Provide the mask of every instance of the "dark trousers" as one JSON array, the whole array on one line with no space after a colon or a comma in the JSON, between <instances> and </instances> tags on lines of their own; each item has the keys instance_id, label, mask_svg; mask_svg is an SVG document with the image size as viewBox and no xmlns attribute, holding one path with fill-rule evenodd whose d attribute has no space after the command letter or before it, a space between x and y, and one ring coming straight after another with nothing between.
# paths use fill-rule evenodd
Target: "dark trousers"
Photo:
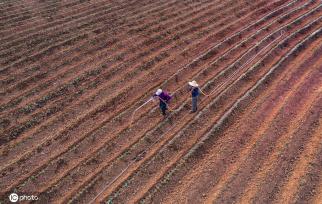
<instances>
[{"instance_id":1,"label":"dark trousers","mask_svg":"<svg viewBox=\"0 0 322 204\"><path fill-rule=\"evenodd\" d=\"M197 106L198 96L194 97L192 97L192 112L196 112L197 110Z\"/></svg>"},{"instance_id":2,"label":"dark trousers","mask_svg":"<svg viewBox=\"0 0 322 204\"><path fill-rule=\"evenodd\" d=\"M163 115L166 115L167 106L164 102L160 101L160 108Z\"/></svg>"}]
</instances>

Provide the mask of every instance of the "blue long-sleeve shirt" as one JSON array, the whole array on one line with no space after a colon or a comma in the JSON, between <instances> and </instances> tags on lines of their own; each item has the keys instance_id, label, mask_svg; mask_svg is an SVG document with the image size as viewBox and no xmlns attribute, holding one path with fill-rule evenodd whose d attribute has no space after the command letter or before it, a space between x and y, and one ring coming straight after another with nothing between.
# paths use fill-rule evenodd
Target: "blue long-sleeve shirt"
<instances>
[{"instance_id":1,"label":"blue long-sleeve shirt","mask_svg":"<svg viewBox=\"0 0 322 204\"><path fill-rule=\"evenodd\" d=\"M198 87L194 87L194 89L193 87L191 91L192 97L196 97L199 96L200 92L199 88Z\"/></svg>"}]
</instances>

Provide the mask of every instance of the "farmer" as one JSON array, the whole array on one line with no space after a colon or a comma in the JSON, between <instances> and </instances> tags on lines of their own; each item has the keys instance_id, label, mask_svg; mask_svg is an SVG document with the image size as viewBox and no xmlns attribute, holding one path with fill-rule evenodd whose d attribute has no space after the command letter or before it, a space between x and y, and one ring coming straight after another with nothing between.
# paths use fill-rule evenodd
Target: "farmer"
<instances>
[{"instance_id":1,"label":"farmer","mask_svg":"<svg viewBox=\"0 0 322 204\"><path fill-rule=\"evenodd\" d=\"M191 91L192 101L192 108L191 113L193 113L197 111L197 105L198 97L200 93L199 85L198 85L196 81L190 81L192 82L188 82L189 86L189 90Z\"/></svg>"},{"instance_id":2,"label":"farmer","mask_svg":"<svg viewBox=\"0 0 322 204\"><path fill-rule=\"evenodd\" d=\"M160 102L159 106L161 111L164 117L165 115L166 117L166 111L168 108L168 103L172 97L167 93L164 91L161 90L163 89L158 89L154 95L152 96L157 97L158 97Z\"/></svg>"}]
</instances>

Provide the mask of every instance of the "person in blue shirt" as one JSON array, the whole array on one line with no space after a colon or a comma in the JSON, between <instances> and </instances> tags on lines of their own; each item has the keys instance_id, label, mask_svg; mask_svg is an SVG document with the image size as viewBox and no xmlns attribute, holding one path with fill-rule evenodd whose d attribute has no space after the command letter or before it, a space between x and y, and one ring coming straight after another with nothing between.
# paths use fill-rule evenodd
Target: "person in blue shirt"
<instances>
[{"instance_id":1,"label":"person in blue shirt","mask_svg":"<svg viewBox=\"0 0 322 204\"><path fill-rule=\"evenodd\" d=\"M192 82L188 82L189 86L189 90L191 91L192 101L192 108L191 113L193 113L197 111L197 107L198 97L200 95L200 91L199 86L196 81L190 81Z\"/></svg>"}]
</instances>

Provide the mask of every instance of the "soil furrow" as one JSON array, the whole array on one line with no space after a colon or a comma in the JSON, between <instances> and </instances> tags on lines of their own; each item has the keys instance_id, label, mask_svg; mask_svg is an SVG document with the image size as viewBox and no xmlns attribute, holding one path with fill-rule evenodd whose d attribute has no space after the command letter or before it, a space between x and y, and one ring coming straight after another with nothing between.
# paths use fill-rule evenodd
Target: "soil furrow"
<instances>
[{"instance_id":1,"label":"soil furrow","mask_svg":"<svg viewBox=\"0 0 322 204\"><path fill-rule=\"evenodd\" d=\"M258 173L251 180L244 192L241 203L248 203L252 200L256 200L256 203L264 198L258 198L265 195L275 194L271 192L269 193L267 192L264 194L263 190L268 191L271 187L265 181L267 182L268 176L270 185L274 185L274 191L277 190L277 185L276 179L279 179L278 184L282 182L284 178L280 177L283 175L287 175L287 171L283 168L291 168L290 166L286 166L283 162L289 161L290 163L286 165L292 165L292 161L285 159L291 154L287 154L287 152L282 152L284 147L285 148L292 144L295 136L290 133L287 138L284 134L283 138L279 140L274 153L270 155L269 159L267 159ZM294 152L293 159L296 160L296 154L298 154L301 152ZM256 190L263 193L262 196L260 196ZM277 174L284 170L283 174ZM289 149L286 151L295 151L293 150ZM282 159L285 161L276 160L278 159ZM258 195L255 198L255 192ZM304 144L306 142L300 141ZM311 79L314 80L315 76ZM299 143L299 140L295 141ZM294 123L291 125L294 126Z\"/></svg>"},{"instance_id":2,"label":"soil furrow","mask_svg":"<svg viewBox=\"0 0 322 204\"><path fill-rule=\"evenodd\" d=\"M184 142L183 142L179 144L184 144ZM166 157L164 158L168 158L170 157ZM185 136L187 136L186 134ZM101 177L100 179L102 179ZM101 183L100 185L102 185ZM114 172L114 171L113 170L113 172Z\"/></svg>"},{"instance_id":3,"label":"soil furrow","mask_svg":"<svg viewBox=\"0 0 322 204\"><path fill-rule=\"evenodd\" d=\"M160 199L162 196L157 198L155 194L157 192L161 193L162 191L166 192L164 182L167 183L176 173L178 169L188 165L188 162L193 162L194 159L199 158L206 153L207 146L209 147L213 141L213 139L217 139L216 134L226 129L233 122L233 118L238 114L243 111L245 106L247 106L249 100L253 99L260 91L259 90L264 88L265 84L269 83L274 77L278 72L282 71L284 67L296 54L302 50L305 45L310 43L320 35L322 31L318 30L312 34L300 43L294 48L273 67L258 83L254 86L240 99L236 103L219 121L212 129L212 130L205 135L181 160L181 161L177 163L176 167L173 167L172 170L167 172L166 179L164 176L161 184L161 181L151 189L149 191L143 201L150 201L152 194L154 200Z\"/></svg>"},{"instance_id":4,"label":"soil furrow","mask_svg":"<svg viewBox=\"0 0 322 204\"><path fill-rule=\"evenodd\" d=\"M161 52L161 54L162 54L162 53ZM72 82L73 82L73 81L72 80ZM59 96L59 95L58 94L58 96Z\"/></svg>"},{"instance_id":5,"label":"soil furrow","mask_svg":"<svg viewBox=\"0 0 322 204\"><path fill-rule=\"evenodd\" d=\"M123 54L125 54L124 52ZM141 46L142 46L142 45L141 44ZM78 69L79 69L79 68L78 67Z\"/></svg>"},{"instance_id":6,"label":"soil furrow","mask_svg":"<svg viewBox=\"0 0 322 204\"><path fill-rule=\"evenodd\" d=\"M33 27L28 30L21 33L17 36L9 38L6 38L2 39L5 43L1 45L3 50L11 47L15 44L18 44L23 42L35 34L34 31L39 32L39 30L43 31L41 32L54 30L63 27L61 26L66 26L66 24L76 23L82 19L86 19L87 18L91 15L96 15L101 12L105 9L112 10L112 8L107 7L110 5L105 5L97 2L97 6L93 6L88 8L90 9L85 9L84 12L77 13L76 15L71 15L62 19L59 19L55 21L34 27ZM138 5L138 1L134 0L130 2L123 1L117 6L115 7L121 9L122 6L128 7L132 7ZM24 34L28 32L28 35ZM113 12L115 11L114 9Z\"/></svg>"},{"instance_id":7,"label":"soil furrow","mask_svg":"<svg viewBox=\"0 0 322 204\"><path fill-rule=\"evenodd\" d=\"M7 4L5 7L5 4L6 3L1 2L0 3L1 6L2 4L3 3L3 6L0 7L0 16L2 16L6 17L6 16L11 14L12 13L17 13L13 10L16 9L18 10L25 7L25 4L19 4L18 1L13 1L15 0L11 1L10 0L10 4Z\"/></svg>"},{"instance_id":8,"label":"soil furrow","mask_svg":"<svg viewBox=\"0 0 322 204\"><path fill-rule=\"evenodd\" d=\"M10 203L18 195L19 202L34 203L270 203L320 203L322 190L321 159L322 143L321 139L322 67L322 5L320 0L242 0L238 1L228 0L160 0L3 0L0 4L0 110L0 203ZM161 115L158 98L153 95L159 87L172 95L166 116ZM198 101L198 111L191 113L193 88L186 83L196 79L201 90Z\"/></svg>"},{"instance_id":9,"label":"soil furrow","mask_svg":"<svg viewBox=\"0 0 322 204\"><path fill-rule=\"evenodd\" d=\"M109 13L104 9L104 14L94 20L88 17L88 19L92 21L92 24L82 20L82 24L76 24L74 23L77 27L75 28L69 28L65 25L66 29L55 29L60 31L52 36L44 36L48 40L44 40L38 39L45 34L39 33L37 38L35 37L31 41L26 44L29 51L33 50L28 46L32 44L33 49L37 48L41 50L34 53L30 52L29 56L24 57L13 63L9 66L4 68L3 71L4 71L16 65L20 66L23 63L29 62L34 62L33 57L38 57L36 58L42 57L47 53L52 53L56 48L61 46L67 43L67 45L72 43L72 44L87 37L87 36L92 35L92 31L98 30L91 28L94 26L94 22L102 24L99 20L106 18L110 15L113 15L113 13ZM113 21L112 25L109 24L109 28L115 27L121 24L126 23L125 19L120 16L118 20L113 20L110 16L109 20ZM79 32L74 35L74 33L76 28L78 29L81 29L85 32ZM71 34L72 36L68 39L65 35ZM138 12L136 11L133 12L130 8L129 12L133 13L133 14ZM15 46L15 52L18 52L18 48ZM149 7L153 5L147 4L145 7ZM46 45L50 45L50 47L46 49ZM56 39L54 36L57 36L60 38ZM163 6L161 2L157 2ZM145 9L142 6L140 9ZM99 15L96 12L95 15ZM134 5L137 6L139 5Z\"/></svg>"},{"instance_id":10,"label":"soil furrow","mask_svg":"<svg viewBox=\"0 0 322 204\"><path fill-rule=\"evenodd\" d=\"M11 100L21 100L21 94L19 95L20 99L12 93L11 93L10 89L17 87L21 90L22 87L27 88L26 83L28 81L28 86L37 80L44 80L51 73L55 73L49 76L51 80L44 81L48 84L53 84L49 82L51 82L54 78L58 77L63 79L66 78L67 72L60 73L65 70L61 68L67 68L69 64L73 64L73 67L70 68L68 73L78 74L79 70L83 70L87 67L83 65L87 65L90 69L91 67L89 63L95 61L87 58L80 60L80 55L86 56L96 52L96 48L100 51L104 51L108 48L104 48L99 44L90 49L86 48L91 44L85 44L75 49L75 54L71 53L68 51L71 55L66 60L64 52L60 55L53 59L47 59L50 60L58 60L60 63L56 65L49 70L45 72L41 72L37 71L35 75L30 77L30 79L25 79L26 82L23 81L19 82L18 84L11 88L5 91L10 93L10 95L18 98L6 99L6 101ZM148 42L149 38L142 41L136 42L135 46L125 49L125 43L135 43L131 41L137 39L132 37L130 42L128 39L124 43L116 38L113 38L108 41L103 43L113 47L108 49L109 52L102 52L102 54L96 55L94 59L99 59L103 62L96 62L96 64L103 64L100 66L108 66L109 64L113 65L113 63L119 63L131 53L139 51L139 47L143 47L146 42ZM29 96L30 96L30 92L34 91L36 89L33 87L29 87L29 89L23 94ZM43 91L45 87L41 87L41 90L38 85L36 88L37 92ZM2 107L2 109L7 109L11 107L7 104ZM103 61L99 58L104 58L105 56L109 59ZM60 59L63 56L68 63L65 62ZM113 51L117 53L109 57L109 54L113 54ZM100 37L102 39L108 36L104 35ZM74 61L81 61L75 65ZM140 38L139 32L135 35ZM80 48L85 50L79 53ZM49 86L47 84L46 88L47 93ZM40 74L41 79L36 78ZM156 36L152 35L150 40ZM23 75L20 77L25 77L23 72ZM123 49L118 49L119 46ZM94 38L98 41L100 39ZM170 20L174 23L175 21ZM157 21L156 23L161 23ZM21 87L22 84L25 85Z\"/></svg>"},{"instance_id":11,"label":"soil furrow","mask_svg":"<svg viewBox=\"0 0 322 204\"><path fill-rule=\"evenodd\" d=\"M318 197L317 191L319 187L320 185L321 187L321 175L322 163L321 156L322 152L321 143L320 144L319 150L316 154L315 157L310 163L310 164L307 169L305 175L299 180L300 184L298 188L298 190L294 197L294 203L298 204L303 203L310 203L314 201L314 197ZM318 200L318 202L316 203L318 203L322 200Z\"/></svg>"},{"instance_id":12,"label":"soil furrow","mask_svg":"<svg viewBox=\"0 0 322 204\"><path fill-rule=\"evenodd\" d=\"M104 73L96 73L95 77L97 74L101 74L101 75ZM21 111L22 110L18 111L18 113L21 112ZM104 74L103 76L100 77L103 78ZM19 118L21 118L20 115ZM42 107L44 106L39 106ZM32 110L31 112L33 112ZM52 97L51 98L52 100ZM21 114L22 113L20 113L20 114Z\"/></svg>"},{"instance_id":13,"label":"soil furrow","mask_svg":"<svg viewBox=\"0 0 322 204\"><path fill-rule=\"evenodd\" d=\"M51 4L43 5L39 5L35 6L32 8L26 8L25 4L23 10L17 11L19 12L16 11L4 17L0 17L0 23L1 29L0 36L7 36L3 34L5 30L11 27L12 28L16 27L17 25L21 25L25 21L30 21L40 16L35 16L35 14L42 14L50 12L50 11L59 10L66 5L68 7L69 3L61 5L61 2L57 1L53 1L49 3ZM73 3L80 3L79 1L77 2L76 1Z\"/></svg>"},{"instance_id":14,"label":"soil furrow","mask_svg":"<svg viewBox=\"0 0 322 204\"><path fill-rule=\"evenodd\" d=\"M216 187L216 194L213 194L210 199L214 202L235 202L237 198L241 195L242 190L247 186L248 182L252 176L258 172L259 168L263 165L263 161L268 159L268 156L271 154L279 140L282 140L290 134L291 136L296 129L293 128L292 125L302 125L301 122L305 118L306 108L308 106L312 103L309 99L317 96L314 95L310 98L308 97L301 101L301 103L297 103L304 93L301 89L295 96L291 96L290 102L285 105L282 109L276 116L272 124L271 124L263 131L259 130L259 133L255 133L262 136L251 148L251 150L245 157L242 164L236 172L232 172L230 178L224 183L220 187L222 188ZM291 110L291 106L298 107ZM280 130L278 134L276 130ZM270 196L270 194L266 194L266 196ZM273 185L273 182L269 184ZM296 103L296 106L293 105Z\"/></svg>"},{"instance_id":15,"label":"soil furrow","mask_svg":"<svg viewBox=\"0 0 322 204\"><path fill-rule=\"evenodd\" d=\"M14 6L11 6L11 9L14 9L14 7L17 7L17 10L21 8L22 6L26 13L27 12L32 12L36 13L36 10L47 10L47 8L49 8L53 5L44 5L37 7L35 7L34 3L30 2L25 2L22 4L17 4L16 2ZM22 15L25 13L23 12L11 11L6 8L1 7L0 14L0 20L9 18L13 18L17 16ZM60 1L56 0L53 0L48 3L57 3ZM80 4L82 2L76 1L72 3L76 3ZM68 8L68 6L70 3L70 2L65 4ZM14 1L11 1L11 3L14 3Z\"/></svg>"},{"instance_id":16,"label":"soil furrow","mask_svg":"<svg viewBox=\"0 0 322 204\"><path fill-rule=\"evenodd\" d=\"M69 1L64 4L59 1L51 1L52 5L37 5L23 12L13 12L13 14L7 16L0 19L0 24L5 25L6 29L1 29L0 36L7 37L11 34L14 34L9 32L15 32L14 35L16 35L21 32L31 27L36 25L38 26L46 22L50 22L55 20L64 18L65 16L72 15L76 14L76 12L81 10L88 9L88 6L93 6L93 4L89 4L84 1L83 2L77 1ZM23 22L27 19L22 19L22 21L17 21L22 15L31 15L27 22ZM104 3L110 3L111 6L113 2L106 2ZM6 24L9 22L13 23L10 25ZM39 18L40 15L43 18Z\"/></svg>"},{"instance_id":17,"label":"soil furrow","mask_svg":"<svg viewBox=\"0 0 322 204\"><path fill-rule=\"evenodd\" d=\"M127 135L121 135L124 136L126 138L127 137L129 136L125 136L128 135L130 136L131 135L136 135L139 133L128 132L127 130L126 134ZM121 142L122 141L115 142L117 141L111 143L116 144L120 144ZM96 160L101 160L97 157L99 156L92 156L96 158ZM139 127L137 128L141 130L143 128ZM101 136L96 135L96 136L101 138ZM81 150L81 152L84 152L84 150ZM105 158L107 157L105 156L101 156ZM74 177L73 177L74 179L76 178ZM150 118L149 120L151 120ZM88 158L87 160L89 160Z\"/></svg>"},{"instance_id":18,"label":"soil furrow","mask_svg":"<svg viewBox=\"0 0 322 204\"><path fill-rule=\"evenodd\" d=\"M162 2L152 3L147 3L142 6L138 5L134 3L132 6L134 8L121 7L118 9L125 9L124 14L119 16L115 20L116 13L121 11L113 8L113 12L108 13L106 10L103 10L101 15L94 13L95 15L99 15L99 18L95 18L90 16L80 21L82 23L73 23L72 26L66 26L61 29L57 29L54 31L59 31L59 33L51 32L50 35L44 35L44 32L36 34L36 40L34 39L28 44L22 44L16 43L19 45L12 48L16 53L15 55L19 54L18 50L24 51L24 47L27 48L29 55L33 55L37 54L37 51L52 45L58 43L67 39L73 39L85 34L89 35L94 33L102 27L108 27L101 22L102 21L110 26L108 28L112 28L116 29L117 27L124 28L126 24L131 19L135 19L134 16L138 19L144 16L143 13L148 13L151 11L147 8L151 8L151 10L158 10L158 6L165 7L180 3L175 1L171 1L166 4L162 4ZM3 56L10 56L9 50L7 49L3 51ZM28 45L33 44L32 50ZM35 53L30 51L35 50ZM11 56L13 53L11 51ZM140 16L137 15L140 14Z\"/></svg>"},{"instance_id":19,"label":"soil furrow","mask_svg":"<svg viewBox=\"0 0 322 204\"><path fill-rule=\"evenodd\" d=\"M172 202L185 202L181 199L184 199L189 202L203 202L202 200L209 194L208 192L211 187L215 185L219 178L223 178L227 177L223 173L230 175L228 171L225 171L226 168L233 169L238 169L235 164L242 163L241 161L234 163L236 158L241 158L240 156L236 156L236 154L245 155L241 153L237 153L242 149L246 150L251 149L249 145L250 136L256 136L255 131L264 125L261 124L269 124L273 121L275 117L273 113L278 111L282 105L280 101L287 98L286 93L289 95L299 86L303 85L302 81L306 80L308 72L312 76L312 69L306 69L306 63L311 61L311 58L305 61L300 60L301 67L297 69L297 62L288 65L288 67L295 67L289 72L285 72L274 80L281 83L273 85L267 86L265 90L261 92L260 96L256 98L253 103L249 105L248 111L236 119L240 123L234 124L230 127L228 133L222 132L220 138L212 148L211 152L207 152L207 154L212 156L200 159L195 167L187 175L179 180L187 182L178 183L171 187L173 190L167 198L175 197L179 199ZM304 72L307 74L298 79L298 76ZM246 125L252 124L251 128ZM280 79L284 79L282 84ZM181 196L179 192L183 193ZM199 189L197 191L193 189Z\"/></svg>"},{"instance_id":20,"label":"soil furrow","mask_svg":"<svg viewBox=\"0 0 322 204\"><path fill-rule=\"evenodd\" d=\"M308 172L308 168L311 166L316 165L316 163L311 162L315 160L319 154L318 152L321 147L321 137L322 135L320 134L322 130L321 127L321 122L320 120L319 125L319 126L315 132L317 132L312 137L306 145L305 143L304 151L300 156L298 160L295 161L295 166L293 171L279 192L279 194L274 202L281 203L295 203L296 196L295 198L295 196L301 184L300 180L306 176L304 175ZM321 199L317 199L317 201L319 200ZM319 193L316 194L319 195Z\"/></svg>"},{"instance_id":21,"label":"soil furrow","mask_svg":"<svg viewBox=\"0 0 322 204\"><path fill-rule=\"evenodd\" d=\"M263 181L267 181L269 176L271 179L269 183L264 183L264 185L260 186L253 199L260 203L263 201L267 202L271 202L275 200L277 194L280 190L281 185L285 182L285 179L289 176L292 171L294 167L295 162L302 153L303 147L313 134L315 130L318 119L315 119L320 117L319 109L321 110L321 105L315 108L308 106L306 111L310 114L304 123L299 123L299 129L292 137L290 142L285 142L286 146L284 150L280 152L279 159L276 164L269 174L268 172ZM321 104L322 100L319 100L320 104ZM303 142L303 144L299 144L299 142ZM294 126L294 123L291 125Z\"/></svg>"},{"instance_id":22,"label":"soil furrow","mask_svg":"<svg viewBox=\"0 0 322 204\"><path fill-rule=\"evenodd\" d=\"M141 6L134 2L133 6L134 8L125 8L120 7L119 9L113 8L109 8L109 10L103 10L99 13L95 12L77 20L79 22L66 21L68 25L62 24L57 27L49 27L50 30L41 30L41 32L38 31L34 36L24 36L23 42L16 42L8 47L4 47L4 49L0 56L1 56L6 60L0 63L5 67L0 72L7 72L15 66L18 65L18 69L23 62L33 62L33 57L38 56L43 56L43 53L47 51L53 52L53 47L62 42L66 41L67 38L70 43L75 43L79 40L70 40L73 39L78 39L82 36L87 36L100 25L100 26L108 24L110 28L115 28L121 26L127 21L126 16L131 16L130 14L126 14L125 16L119 16L116 20L115 13L122 12L118 10L128 9L124 12L135 13L139 11L134 9L135 8L140 9L154 5L149 3L144 6ZM113 13L108 11L113 9Z\"/></svg>"}]
</instances>

